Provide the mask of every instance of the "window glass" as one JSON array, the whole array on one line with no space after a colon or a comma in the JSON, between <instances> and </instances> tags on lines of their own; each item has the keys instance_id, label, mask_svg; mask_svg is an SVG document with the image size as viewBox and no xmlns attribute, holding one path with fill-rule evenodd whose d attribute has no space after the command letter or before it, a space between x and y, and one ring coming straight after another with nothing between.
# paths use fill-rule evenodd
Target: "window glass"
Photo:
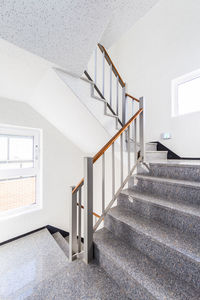
<instances>
[{"instance_id":1,"label":"window glass","mask_svg":"<svg viewBox=\"0 0 200 300\"><path fill-rule=\"evenodd\" d=\"M179 114L184 114L193 112L200 111L200 77L194 79L178 85L178 110Z\"/></svg>"},{"instance_id":2,"label":"window glass","mask_svg":"<svg viewBox=\"0 0 200 300\"><path fill-rule=\"evenodd\" d=\"M13 161L20 160L32 160L33 158L33 138L25 137L10 137L9 140L9 160Z\"/></svg>"},{"instance_id":3,"label":"window glass","mask_svg":"<svg viewBox=\"0 0 200 300\"><path fill-rule=\"evenodd\" d=\"M5 161L7 160L8 148L7 149L8 145L8 138L4 136L0 136L0 161Z\"/></svg>"}]
</instances>

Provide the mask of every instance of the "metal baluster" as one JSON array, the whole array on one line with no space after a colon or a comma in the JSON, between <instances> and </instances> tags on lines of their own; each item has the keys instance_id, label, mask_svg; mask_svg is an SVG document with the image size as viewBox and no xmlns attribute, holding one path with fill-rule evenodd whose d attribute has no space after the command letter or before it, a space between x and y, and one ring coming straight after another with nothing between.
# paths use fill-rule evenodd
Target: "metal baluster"
<instances>
[{"instance_id":1,"label":"metal baluster","mask_svg":"<svg viewBox=\"0 0 200 300\"><path fill-rule=\"evenodd\" d=\"M125 85L122 89L122 122L124 126L126 122L126 101L127 103L126 98L126 94L125 96L126 92L126 88Z\"/></svg>"},{"instance_id":2,"label":"metal baluster","mask_svg":"<svg viewBox=\"0 0 200 300\"><path fill-rule=\"evenodd\" d=\"M112 64L110 64L110 105L112 108Z\"/></svg>"},{"instance_id":3,"label":"metal baluster","mask_svg":"<svg viewBox=\"0 0 200 300\"><path fill-rule=\"evenodd\" d=\"M134 163L136 163L137 159L137 119L135 119L134 122L134 141L135 139L134 148L134 160L135 158Z\"/></svg>"},{"instance_id":4,"label":"metal baluster","mask_svg":"<svg viewBox=\"0 0 200 300\"><path fill-rule=\"evenodd\" d=\"M79 191L79 197L78 206L79 204L78 209L78 251L80 254L81 250L81 210L82 190L80 186Z\"/></svg>"},{"instance_id":5,"label":"metal baluster","mask_svg":"<svg viewBox=\"0 0 200 300\"><path fill-rule=\"evenodd\" d=\"M119 87L118 89L119 85L119 78L117 75L116 80L116 111L117 117L119 114Z\"/></svg>"},{"instance_id":6,"label":"metal baluster","mask_svg":"<svg viewBox=\"0 0 200 300\"><path fill-rule=\"evenodd\" d=\"M123 182L123 167L124 169L123 164L123 132L120 136L120 153L121 167L121 185Z\"/></svg>"},{"instance_id":7,"label":"metal baluster","mask_svg":"<svg viewBox=\"0 0 200 300\"><path fill-rule=\"evenodd\" d=\"M84 262L88 264L93 258L93 158L91 157L85 157L84 160Z\"/></svg>"},{"instance_id":8,"label":"metal baluster","mask_svg":"<svg viewBox=\"0 0 200 300\"><path fill-rule=\"evenodd\" d=\"M103 50L103 54L102 58L103 56L102 65L102 95L105 96L105 53Z\"/></svg>"},{"instance_id":9,"label":"metal baluster","mask_svg":"<svg viewBox=\"0 0 200 300\"><path fill-rule=\"evenodd\" d=\"M105 207L105 154L103 154L102 157L102 214L104 213Z\"/></svg>"},{"instance_id":10,"label":"metal baluster","mask_svg":"<svg viewBox=\"0 0 200 300\"><path fill-rule=\"evenodd\" d=\"M134 143L134 122L132 122L132 137ZM132 101L132 117L134 114L134 101Z\"/></svg>"},{"instance_id":11,"label":"metal baluster","mask_svg":"<svg viewBox=\"0 0 200 300\"><path fill-rule=\"evenodd\" d=\"M94 59L94 80L96 86L97 83L97 47L95 48Z\"/></svg>"},{"instance_id":12,"label":"metal baluster","mask_svg":"<svg viewBox=\"0 0 200 300\"><path fill-rule=\"evenodd\" d=\"M77 192L76 192L72 194L72 192L75 187L73 185L70 189L70 193L71 197L70 202L70 207L69 212L70 214L69 218L70 222L69 235L69 259L71 262L74 258L73 257L73 255L77 253Z\"/></svg>"},{"instance_id":13,"label":"metal baluster","mask_svg":"<svg viewBox=\"0 0 200 300\"><path fill-rule=\"evenodd\" d=\"M112 147L112 194L114 198L115 192L115 155L114 150L115 152L115 146L113 142Z\"/></svg>"},{"instance_id":14,"label":"metal baluster","mask_svg":"<svg viewBox=\"0 0 200 300\"><path fill-rule=\"evenodd\" d=\"M127 139L127 146L128 150L127 148L128 152L128 173L130 173L130 168L131 170L130 165L130 125L127 130L128 130Z\"/></svg>"},{"instance_id":15,"label":"metal baluster","mask_svg":"<svg viewBox=\"0 0 200 300\"><path fill-rule=\"evenodd\" d=\"M140 149L143 162L145 159L145 145L144 128L144 98L142 97L140 98L139 99L139 108L143 110L140 115L139 120L140 128L139 126L140 136Z\"/></svg>"}]
</instances>

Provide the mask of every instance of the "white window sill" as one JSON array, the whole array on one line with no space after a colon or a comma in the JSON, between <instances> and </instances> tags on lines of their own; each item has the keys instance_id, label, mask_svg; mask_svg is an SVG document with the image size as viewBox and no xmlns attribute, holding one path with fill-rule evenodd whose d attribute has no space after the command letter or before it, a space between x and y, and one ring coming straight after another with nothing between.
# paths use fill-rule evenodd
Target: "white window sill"
<instances>
[{"instance_id":1,"label":"white window sill","mask_svg":"<svg viewBox=\"0 0 200 300\"><path fill-rule=\"evenodd\" d=\"M0 213L0 221L12 218L17 217L22 215L31 213L36 212L42 209L42 205L38 204L32 204L34 205L30 205L26 207L23 207L7 211L3 212Z\"/></svg>"}]
</instances>

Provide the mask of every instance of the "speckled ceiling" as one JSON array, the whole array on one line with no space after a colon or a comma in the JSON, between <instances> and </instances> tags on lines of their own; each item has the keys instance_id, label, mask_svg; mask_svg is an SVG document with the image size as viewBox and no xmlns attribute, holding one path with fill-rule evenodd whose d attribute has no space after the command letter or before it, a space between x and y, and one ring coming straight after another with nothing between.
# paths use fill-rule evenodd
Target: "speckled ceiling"
<instances>
[{"instance_id":1,"label":"speckled ceiling","mask_svg":"<svg viewBox=\"0 0 200 300\"><path fill-rule=\"evenodd\" d=\"M101 43L106 47L108 48L121 37L121 35L131 28L134 24L150 10L159 0L123 0L121 1L117 1L117 6L115 10L113 10L112 16L108 25L101 39Z\"/></svg>"},{"instance_id":2,"label":"speckled ceiling","mask_svg":"<svg viewBox=\"0 0 200 300\"><path fill-rule=\"evenodd\" d=\"M102 36L102 41L108 46L133 23L137 19L147 11L157 0L129 0L125 1L121 0L22 0L0 0L0 37L9 41L20 47L36 54L62 67L70 72L81 75L87 63L96 44ZM117 18L121 12L120 23Z\"/></svg>"}]
</instances>

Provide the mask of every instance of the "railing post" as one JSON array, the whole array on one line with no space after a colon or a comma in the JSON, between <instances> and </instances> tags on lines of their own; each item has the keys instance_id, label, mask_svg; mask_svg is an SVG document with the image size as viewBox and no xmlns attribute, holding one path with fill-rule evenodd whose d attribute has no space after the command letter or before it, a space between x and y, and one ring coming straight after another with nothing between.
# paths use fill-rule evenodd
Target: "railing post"
<instances>
[{"instance_id":1,"label":"railing post","mask_svg":"<svg viewBox=\"0 0 200 300\"><path fill-rule=\"evenodd\" d=\"M145 129L145 102L144 97L140 97L139 100L140 101L139 104L139 108L144 110L140 113L139 124L140 140L140 149L141 153L142 161L145 161L145 131L144 133Z\"/></svg>"},{"instance_id":2,"label":"railing post","mask_svg":"<svg viewBox=\"0 0 200 300\"><path fill-rule=\"evenodd\" d=\"M126 122L126 101L127 103L126 98L126 87L125 85L122 89L122 122L124 126Z\"/></svg>"},{"instance_id":3,"label":"railing post","mask_svg":"<svg viewBox=\"0 0 200 300\"><path fill-rule=\"evenodd\" d=\"M89 157L85 157L84 160L84 262L88 264L93 258L93 158Z\"/></svg>"},{"instance_id":4,"label":"railing post","mask_svg":"<svg viewBox=\"0 0 200 300\"><path fill-rule=\"evenodd\" d=\"M74 258L73 257L73 255L77 253L78 248L77 241L77 193L76 191L73 195L72 192L75 187L73 186L71 187L70 188L70 208L69 210L70 214L69 218L70 222L69 231L69 259L71 262Z\"/></svg>"}]
</instances>

